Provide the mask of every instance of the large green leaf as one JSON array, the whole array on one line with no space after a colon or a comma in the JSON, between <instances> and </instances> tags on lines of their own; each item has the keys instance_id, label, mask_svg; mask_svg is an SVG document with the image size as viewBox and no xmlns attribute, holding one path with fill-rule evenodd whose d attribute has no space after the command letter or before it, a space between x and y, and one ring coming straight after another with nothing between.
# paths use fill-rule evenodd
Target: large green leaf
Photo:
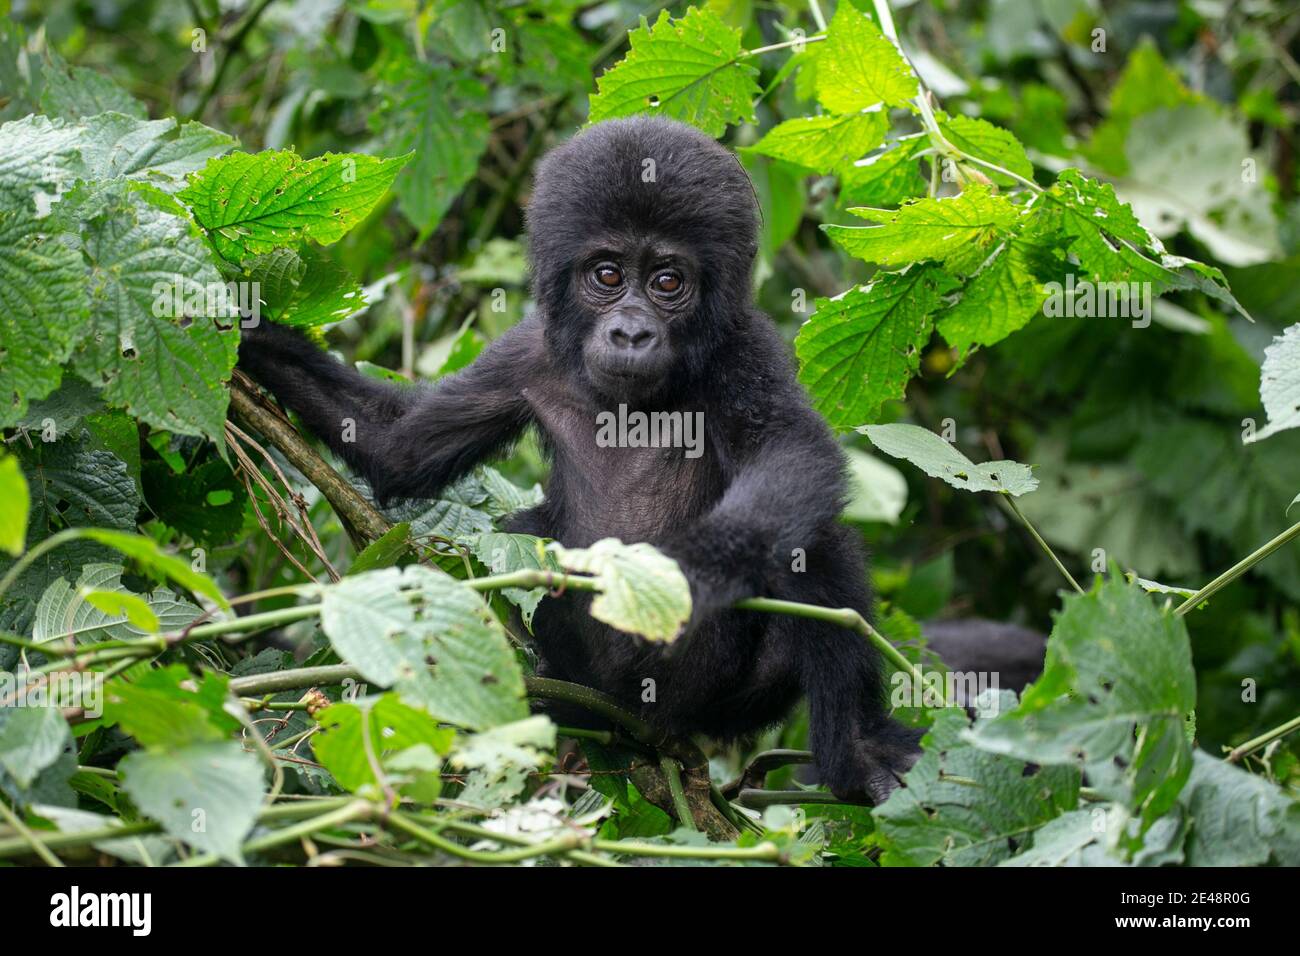
<instances>
[{"instance_id":1,"label":"large green leaf","mask_svg":"<svg viewBox=\"0 0 1300 956\"><path fill-rule=\"evenodd\" d=\"M353 277L318 250L307 247L300 251L284 248L252 258L245 263L245 271L249 278L259 284L262 319L301 328L310 328L335 323L362 309L367 304L360 286Z\"/></svg>"},{"instance_id":2,"label":"large green leaf","mask_svg":"<svg viewBox=\"0 0 1300 956\"><path fill-rule=\"evenodd\" d=\"M972 186L957 196L937 199L925 198L906 203L896 211L874 210L855 207L849 211L881 225L869 227L827 225L823 227L833 241L851 255L885 266L897 266L919 261L935 260L960 273L970 273L980 266L994 249L998 238L1006 235L1017 221L1020 211L1005 198L981 186Z\"/></svg>"},{"instance_id":3,"label":"large green leaf","mask_svg":"<svg viewBox=\"0 0 1300 956\"><path fill-rule=\"evenodd\" d=\"M1049 767L1030 771L1025 762L980 751L962 738L968 724L964 712L947 710L940 713L923 741L924 754L904 779L906 784L872 812L877 825L876 842L884 848L884 865L990 866L1010 857L1034 830L1076 805L1080 776L1075 768ZM1008 693L1007 707L1015 703Z\"/></svg>"},{"instance_id":4,"label":"large green leaf","mask_svg":"<svg viewBox=\"0 0 1300 956\"><path fill-rule=\"evenodd\" d=\"M213 741L192 744L169 751L140 751L126 755L118 766L124 790L143 813L162 824L167 833L201 851L209 852L237 865L243 862L241 843L254 826L265 792L262 767L257 757L234 741Z\"/></svg>"},{"instance_id":5,"label":"large green leaf","mask_svg":"<svg viewBox=\"0 0 1300 956\"><path fill-rule=\"evenodd\" d=\"M22 706L0 708L0 767L23 789L27 789L43 771L52 766L71 742L71 732L59 708L52 706Z\"/></svg>"},{"instance_id":6,"label":"large green leaf","mask_svg":"<svg viewBox=\"0 0 1300 956\"><path fill-rule=\"evenodd\" d=\"M237 153L209 161L178 196L192 208L196 220L222 256L233 263L308 239L326 245L337 241L366 216L382 198L410 156L381 159L367 155L329 153L307 161L289 150Z\"/></svg>"},{"instance_id":7,"label":"large green leaf","mask_svg":"<svg viewBox=\"0 0 1300 956\"><path fill-rule=\"evenodd\" d=\"M663 115L687 122L718 138L730 124L753 121L753 102L760 92L756 82L757 69L741 61L741 31L728 26L712 9L690 7L685 15L675 20L663 9L652 27L642 18L640 28L629 32L630 51L625 58L597 79L598 93L590 98L589 117L591 122L643 113Z\"/></svg>"},{"instance_id":8,"label":"large green leaf","mask_svg":"<svg viewBox=\"0 0 1300 956\"><path fill-rule=\"evenodd\" d=\"M61 366L86 333L90 320L82 261L70 238L48 219L37 219L29 203L20 205L0 188L0 427L13 425L22 419L30 401L44 397L56 389L62 378ZM4 171L0 168L0 187L4 185ZM0 151L5 143L0 129Z\"/></svg>"},{"instance_id":9,"label":"large green leaf","mask_svg":"<svg viewBox=\"0 0 1300 956\"><path fill-rule=\"evenodd\" d=\"M402 569L387 568L349 577L322 590L321 625L340 657L357 667L366 680L397 690L403 699L442 720L475 730L518 719L526 714L523 679L506 634L479 594L462 582L424 566L414 565Z\"/></svg>"},{"instance_id":10,"label":"large green leaf","mask_svg":"<svg viewBox=\"0 0 1300 956\"><path fill-rule=\"evenodd\" d=\"M1198 750L1194 753L1192 771L1182 797L1192 821L1186 848L1187 864L1194 866L1257 866L1271 862L1284 866L1300 866L1300 804L1283 793L1275 784Z\"/></svg>"},{"instance_id":11,"label":"large green leaf","mask_svg":"<svg viewBox=\"0 0 1300 956\"><path fill-rule=\"evenodd\" d=\"M860 159L883 142L889 127L888 115L882 110L835 116L818 116L797 118L785 121L772 129L756 144L749 148L754 152L820 172L827 173Z\"/></svg>"},{"instance_id":12,"label":"large green leaf","mask_svg":"<svg viewBox=\"0 0 1300 956\"><path fill-rule=\"evenodd\" d=\"M384 107L372 117L371 126L386 137L387 153L400 156L415 153L412 161L397 178L394 187L402 213L416 226L421 240L432 234L459 193L474 175L491 136L482 86L475 79L448 71L444 64L404 76L386 97Z\"/></svg>"},{"instance_id":13,"label":"large green leaf","mask_svg":"<svg viewBox=\"0 0 1300 956\"><path fill-rule=\"evenodd\" d=\"M1078 766L1086 772L1093 787L1125 805L1146 827L1173 806L1191 770L1191 749L1183 723L1196 704L1196 685L1187 633L1182 619L1159 609L1140 588L1112 576L1084 595L1067 595L1049 641L1043 676L1026 690L1017 710L976 726L970 733L977 747L1041 764Z\"/></svg>"},{"instance_id":14,"label":"large green leaf","mask_svg":"<svg viewBox=\"0 0 1300 956\"><path fill-rule=\"evenodd\" d=\"M159 588L145 596L136 595L121 585L122 565L92 563L84 566L74 588L62 577L48 587L38 603L32 634L34 641L46 641L71 637L80 644L108 640L132 640L160 630L177 630L194 621L202 610L165 588ZM127 609L107 610L86 600L86 594L95 592L112 592L142 600L154 616L153 628L146 628L132 622Z\"/></svg>"},{"instance_id":15,"label":"large green leaf","mask_svg":"<svg viewBox=\"0 0 1300 956\"><path fill-rule=\"evenodd\" d=\"M817 98L829 111L841 113L853 112L883 103L888 106L903 105L918 94L917 81L897 47L883 35L875 23L850 3L839 3L829 28L829 39L817 49L815 56Z\"/></svg>"},{"instance_id":16,"label":"large green leaf","mask_svg":"<svg viewBox=\"0 0 1300 956\"><path fill-rule=\"evenodd\" d=\"M99 187L77 189L60 203L80 219L91 295L91 328L74 359L79 374L102 387L104 400L123 407L143 421L176 433L207 436L221 445L228 397L225 384L235 363L238 344L231 303L208 248L172 201L151 187L118 180ZM177 316L173 289L181 288L186 302L200 290L203 305L196 309L186 304Z\"/></svg>"},{"instance_id":17,"label":"large green leaf","mask_svg":"<svg viewBox=\"0 0 1300 956\"><path fill-rule=\"evenodd\" d=\"M952 278L932 266L915 266L902 273L879 273L869 285L857 287L833 299L817 300L813 316L801 328L794 344L800 363L800 376L818 410L836 427L852 427L877 419L884 401L902 398L908 381L919 367L921 350L931 336L931 315L942 306L942 294L954 285Z\"/></svg>"}]
</instances>

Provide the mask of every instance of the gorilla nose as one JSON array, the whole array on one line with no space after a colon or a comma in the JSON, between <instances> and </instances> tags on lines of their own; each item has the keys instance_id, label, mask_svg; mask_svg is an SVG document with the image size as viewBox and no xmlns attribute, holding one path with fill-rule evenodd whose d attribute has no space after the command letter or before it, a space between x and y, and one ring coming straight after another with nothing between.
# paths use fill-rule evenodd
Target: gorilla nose
<instances>
[{"instance_id":1,"label":"gorilla nose","mask_svg":"<svg viewBox=\"0 0 1300 956\"><path fill-rule=\"evenodd\" d=\"M643 325L631 324L617 324L610 327L607 334L610 342L617 348L635 351L640 351L648 349L656 343L657 337L653 329Z\"/></svg>"}]
</instances>

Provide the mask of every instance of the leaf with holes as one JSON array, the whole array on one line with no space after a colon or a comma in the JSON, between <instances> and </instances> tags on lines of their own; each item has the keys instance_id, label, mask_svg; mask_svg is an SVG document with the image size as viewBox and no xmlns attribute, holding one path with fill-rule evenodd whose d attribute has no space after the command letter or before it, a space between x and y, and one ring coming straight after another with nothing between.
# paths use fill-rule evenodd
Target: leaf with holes
<instances>
[{"instance_id":1,"label":"leaf with holes","mask_svg":"<svg viewBox=\"0 0 1300 956\"><path fill-rule=\"evenodd\" d=\"M1142 589L1116 576L1100 582L1085 595L1068 595L1050 636L1043 675L1026 690L1016 710L975 726L970 739L982 749L1046 765L1071 765L1083 769L1095 789L1127 807L1147 827L1174 805L1191 770L1192 752L1183 723L1196 704L1196 685L1185 624L1169 610L1160 611Z\"/></svg>"},{"instance_id":2,"label":"leaf with holes","mask_svg":"<svg viewBox=\"0 0 1300 956\"><path fill-rule=\"evenodd\" d=\"M845 428L876 420L885 401L902 398L907 384L919 368L920 354L932 330L931 315L943 306L942 295L956 284L952 278L933 266L915 266L905 271L878 273L872 283L852 289L835 298L816 301L814 315L802 326L794 343L800 364L799 378L808 389L816 408L836 427Z\"/></svg>"},{"instance_id":3,"label":"leaf with holes","mask_svg":"<svg viewBox=\"0 0 1300 956\"><path fill-rule=\"evenodd\" d=\"M1268 425L1243 439L1248 442L1261 440L1286 429L1300 427L1300 323L1289 327L1266 347L1260 382L1260 397L1269 418Z\"/></svg>"},{"instance_id":4,"label":"leaf with holes","mask_svg":"<svg viewBox=\"0 0 1300 956\"><path fill-rule=\"evenodd\" d=\"M963 490L997 492L1018 496L1034 490L1038 485L1037 479L1033 477L1030 466L1012 461L1000 460L977 465L941 437L926 429L904 422L879 425L865 425L857 430L868 437L879 450L896 458L907 460L932 477L940 478L952 486Z\"/></svg>"},{"instance_id":5,"label":"leaf with holes","mask_svg":"<svg viewBox=\"0 0 1300 956\"><path fill-rule=\"evenodd\" d=\"M181 434L205 436L222 444L228 394L225 384L235 363L238 343L225 286L207 247L175 202L150 186L118 180L103 185L77 187L59 206L80 220L90 289L91 324L73 361L77 370L87 381L102 385L102 396L108 404L123 407L148 424ZM178 315L176 298L186 299Z\"/></svg>"},{"instance_id":6,"label":"leaf with holes","mask_svg":"<svg viewBox=\"0 0 1300 956\"><path fill-rule=\"evenodd\" d=\"M918 94L917 80L896 46L883 35L875 23L850 3L839 3L830 24L828 40L817 49L815 54L817 99L829 110L840 113L852 112L884 103L889 106L902 106Z\"/></svg>"},{"instance_id":7,"label":"leaf with holes","mask_svg":"<svg viewBox=\"0 0 1300 956\"><path fill-rule=\"evenodd\" d=\"M188 204L220 255L233 263L308 239L325 245L338 241L376 206L411 155L385 159L359 154L327 154L307 161L288 150L235 154L211 160L177 196Z\"/></svg>"},{"instance_id":8,"label":"leaf with holes","mask_svg":"<svg viewBox=\"0 0 1300 956\"><path fill-rule=\"evenodd\" d=\"M717 138L732 124L753 121L753 100L761 93L756 81L758 69L742 61L741 31L728 26L712 9L691 7L683 17L673 20L664 9L652 27L642 18L640 27L629 34L630 50L625 58L597 79L598 93L590 98L589 117L591 122L643 113L668 116L694 125Z\"/></svg>"},{"instance_id":9,"label":"leaf with holes","mask_svg":"<svg viewBox=\"0 0 1300 956\"><path fill-rule=\"evenodd\" d=\"M321 589L321 625L335 650L346 661L356 666L366 680L395 690L411 705L421 707L440 720L475 730L525 717L523 678L504 630L476 591L450 576L416 564L403 569L389 568L367 572Z\"/></svg>"},{"instance_id":10,"label":"leaf with holes","mask_svg":"<svg viewBox=\"0 0 1300 956\"><path fill-rule=\"evenodd\" d=\"M592 616L616 629L641 636L648 640L667 643L677 639L691 612L691 595L687 579L674 561L646 543L627 545L616 539L606 537L587 548L570 549L553 542L549 547L562 567L572 571L594 575L597 580L597 595L589 608Z\"/></svg>"},{"instance_id":11,"label":"leaf with holes","mask_svg":"<svg viewBox=\"0 0 1300 956\"><path fill-rule=\"evenodd\" d=\"M825 225L823 229L837 245L853 256L884 266L896 266L921 261L939 261L956 273L969 274L980 266L996 246L997 241L1008 234L1017 222L1019 210L1005 198L982 186L972 186L957 196L939 199L923 198L905 204L895 211L854 208L849 211L880 225L868 227Z\"/></svg>"},{"instance_id":12,"label":"leaf with holes","mask_svg":"<svg viewBox=\"0 0 1300 956\"><path fill-rule=\"evenodd\" d=\"M889 116L882 110L835 116L818 116L797 118L785 121L772 129L756 144L747 149L752 152L789 162L822 173L827 173L860 159L882 143L889 127Z\"/></svg>"}]
</instances>

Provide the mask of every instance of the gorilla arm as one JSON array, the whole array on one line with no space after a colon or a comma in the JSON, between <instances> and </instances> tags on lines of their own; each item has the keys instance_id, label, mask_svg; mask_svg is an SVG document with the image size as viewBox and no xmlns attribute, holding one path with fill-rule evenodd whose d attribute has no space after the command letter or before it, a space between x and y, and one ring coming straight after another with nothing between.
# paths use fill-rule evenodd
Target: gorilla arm
<instances>
[{"instance_id":1,"label":"gorilla arm","mask_svg":"<svg viewBox=\"0 0 1300 956\"><path fill-rule=\"evenodd\" d=\"M429 387L396 385L370 378L330 358L304 336L291 328L266 324L243 332L238 366L275 395L288 408L297 413L307 427L368 481L381 502L396 497L428 497L516 438L530 420L529 407L521 394L538 359L539 338L527 320L498 339L469 367Z\"/></svg>"}]
</instances>

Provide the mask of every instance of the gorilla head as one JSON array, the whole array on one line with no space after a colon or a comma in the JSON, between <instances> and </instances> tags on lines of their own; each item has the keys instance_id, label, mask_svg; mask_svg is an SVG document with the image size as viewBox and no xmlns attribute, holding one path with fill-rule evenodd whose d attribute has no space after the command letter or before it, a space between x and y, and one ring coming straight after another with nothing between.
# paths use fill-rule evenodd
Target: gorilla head
<instances>
[{"instance_id":1,"label":"gorilla head","mask_svg":"<svg viewBox=\"0 0 1300 956\"><path fill-rule=\"evenodd\" d=\"M603 123L585 130L550 153L540 166L527 214L533 289L546 323L548 344L554 356L585 378L598 394L619 399L645 399L670 392L705 374L716 351L750 303L750 272L757 247L755 198L751 182L732 154L701 132L684 124L657 118L634 118Z\"/></svg>"}]
</instances>

